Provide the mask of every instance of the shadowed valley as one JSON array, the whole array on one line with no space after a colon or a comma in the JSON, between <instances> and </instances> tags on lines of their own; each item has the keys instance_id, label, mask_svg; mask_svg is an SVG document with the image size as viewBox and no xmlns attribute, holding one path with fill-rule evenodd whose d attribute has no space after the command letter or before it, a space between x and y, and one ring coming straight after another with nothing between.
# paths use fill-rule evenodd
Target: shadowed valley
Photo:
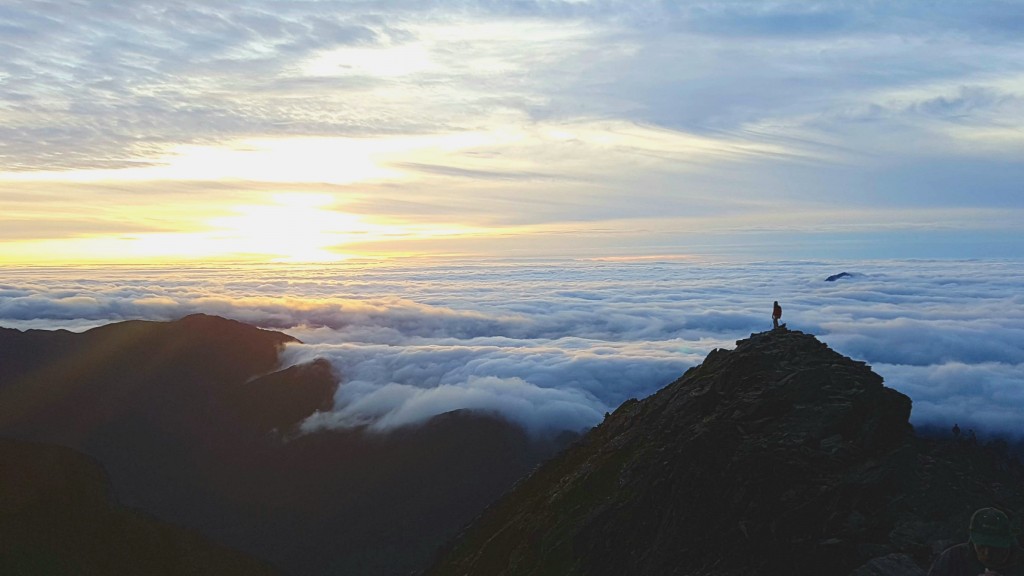
<instances>
[{"instance_id":1,"label":"shadowed valley","mask_svg":"<svg viewBox=\"0 0 1024 576\"><path fill-rule=\"evenodd\" d=\"M358 429L297 435L295 426L316 410L330 408L339 380L323 360L278 371L278 352L292 337L217 317L196 315L174 322L121 322L80 333L0 329L0 436L67 447L87 455L107 472L115 502L202 534L219 544L241 550L293 575L406 573L423 567L440 544L556 448L554 444L531 439L517 427L495 418L464 412L448 413L419 426L379 436ZM53 449L32 444L5 453L4 473L20 474L29 461ZM46 517L63 531L101 527L99 515L93 524L79 517L62 518L57 512ZM49 550L73 563L83 552L73 548Z\"/></svg>"}]
</instances>

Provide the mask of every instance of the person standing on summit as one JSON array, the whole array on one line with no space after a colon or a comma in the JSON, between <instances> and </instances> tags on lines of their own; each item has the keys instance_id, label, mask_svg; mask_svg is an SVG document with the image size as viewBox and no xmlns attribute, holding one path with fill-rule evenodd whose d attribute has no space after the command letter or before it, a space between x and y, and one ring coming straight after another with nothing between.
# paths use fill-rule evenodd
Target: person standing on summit
<instances>
[{"instance_id":1,"label":"person standing on summit","mask_svg":"<svg viewBox=\"0 0 1024 576\"><path fill-rule=\"evenodd\" d=\"M775 301L773 307L772 317L773 325L773 329L779 327L779 321L781 317L782 313L782 309L778 302L779 301Z\"/></svg>"}]
</instances>

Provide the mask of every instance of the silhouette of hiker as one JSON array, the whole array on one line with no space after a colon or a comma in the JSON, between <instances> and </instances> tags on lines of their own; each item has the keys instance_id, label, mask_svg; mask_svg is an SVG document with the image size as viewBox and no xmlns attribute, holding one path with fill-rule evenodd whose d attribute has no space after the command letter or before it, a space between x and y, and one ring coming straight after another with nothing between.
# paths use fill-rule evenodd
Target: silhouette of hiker
<instances>
[{"instance_id":1,"label":"silhouette of hiker","mask_svg":"<svg viewBox=\"0 0 1024 576\"><path fill-rule=\"evenodd\" d=\"M957 423L954 423L954 425L952 428L952 432L954 439L955 440L959 440L960 434L961 434L961 430Z\"/></svg>"},{"instance_id":2,"label":"silhouette of hiker","mask_svg":"<svg viewBox=\"0 0 1024 576\"><path fill-rule=\"evenodd\" d=\"M775 301L773 307L772 317L773 325L773 329L778 328L780 319L782 314L782 309L778 302L779 301Z\"/></svg>"},{"instance_id":3,"label":"silhouette of hiker","mask_svg":"<svg viewBox=\"0 0 1024 576\"><path fill-rule=\"evenodd\" d=\"M981 508L972 515L969 526L969 538L967 542L955 545L945 550L935 561L928 572L928 576L977 576L982 574L1006 576L1024 576L1024 556L1011 527L1010 521L1006 514L996 508Z\"/></svg>"}]
</instances>

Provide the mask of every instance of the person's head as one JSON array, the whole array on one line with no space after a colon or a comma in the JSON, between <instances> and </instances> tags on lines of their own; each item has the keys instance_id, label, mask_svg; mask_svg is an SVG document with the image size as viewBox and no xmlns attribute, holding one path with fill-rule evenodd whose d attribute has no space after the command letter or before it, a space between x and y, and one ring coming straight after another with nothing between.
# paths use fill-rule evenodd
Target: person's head
<instances>
[{"instance_id":1,"label":"person's head","mask_svg":"<svg viewBox=\"0 0 1024 576\"><path fill-rule=\"evenodd\" d=\"M980 562L987 567L997 567L1002 565L1009 557L1011 549L1015 542L1015 538L1011 528L1009 519L1005 513L994 508L983 508L978 510L972 515L969 528L970 532L970 541Z\"/></svg>"}]
</instances>

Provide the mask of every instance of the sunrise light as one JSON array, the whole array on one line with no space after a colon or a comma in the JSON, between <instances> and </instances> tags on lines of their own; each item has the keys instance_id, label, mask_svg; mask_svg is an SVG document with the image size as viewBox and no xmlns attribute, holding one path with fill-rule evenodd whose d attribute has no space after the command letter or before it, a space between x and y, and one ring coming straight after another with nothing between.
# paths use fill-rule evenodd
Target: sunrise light
<instances>
[{"instance_id":1,"label":"sunrise light","mask_svg":"<svg viewBox=\"0 0 1024 576\"><path fill-rule=\"evenodd\" d=\"M348 244L367 244L379 241L414 243L418 239L458 236L483 232L474 228L455 225L379 222L342 210L335 197L327 193L274 193L261 202L227 207L225 215L203 220L191 231L98 235L56 240L23 241L5 255L9 262L41 264L75 262L87 263L106 262L245 261L287 263L338 262L362 255L345 249Z\"/></svg>"}]
</instances>

